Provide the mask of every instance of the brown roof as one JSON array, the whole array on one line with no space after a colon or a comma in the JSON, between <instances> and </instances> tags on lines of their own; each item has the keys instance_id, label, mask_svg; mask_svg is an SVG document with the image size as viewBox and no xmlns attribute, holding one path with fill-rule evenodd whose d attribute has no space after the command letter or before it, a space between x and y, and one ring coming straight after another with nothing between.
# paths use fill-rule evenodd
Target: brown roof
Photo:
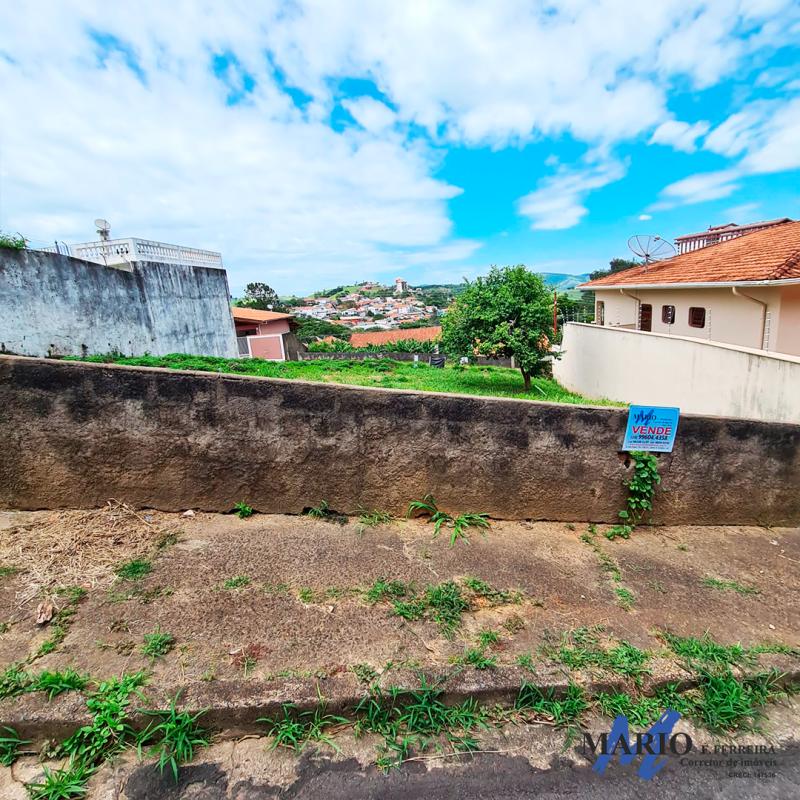
<instances>
[{"instance_id":1,"label":"brown roof","mask_svg":"<svg viewBox=\"0 0 800 800\"><path fill-rule=\"evenodd\" d=\"M664 260L632 268L582 284L578 288L624 287L642 285L695 284L718 283L757 282L793 279L800 279L800 220L780 224Z\"/></svg>"},{"instance_id":2,"label":"brown roof","mask_svg":"<svg viewBox=\"0 0 800 800\"><path fill-rule=\"evenodd\" d=\"M249 322L264 322L285 319L290 319L294 316L290 314L235 306L231 306L232 309L234 321Z\"/></svg>"},{"instance_id":3,"label":"brown roof","mask_svg":"<svg viewBox=\"0 0 800 800\"><path fill-rule=\"evenodd\" d=\"M357 347L371 345L380 345L402 340L430 341L439 337L442 330L440 326L430 326L432 327L401 329L395 329L377 332L353 333L350 338L350 345Z\"/></svg>"}]
</instances>

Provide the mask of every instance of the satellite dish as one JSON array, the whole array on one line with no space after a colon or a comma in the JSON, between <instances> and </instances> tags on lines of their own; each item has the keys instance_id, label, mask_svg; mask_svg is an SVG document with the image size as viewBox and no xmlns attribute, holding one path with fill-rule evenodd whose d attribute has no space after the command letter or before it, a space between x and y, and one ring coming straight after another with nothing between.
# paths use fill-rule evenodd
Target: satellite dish
<instances>
[{"instance_id":1,"label":"satellite dish","mask_svg":"<svg viewBox=\"0 0 800 800\"><path fill-rule=\"evenodd\" d=\"M102 218L99 218L94 221L94 223L101 240L107 241L110 237L109 238L110 229L110 225L108 221Z\"/></svg>"},{"instance_id":2,"label":"satellite dish","mask_svg":"<svg viewBox=\"0 0 800 800\"><path fill-rule=\"evenodd\" d=\"M671 257L677 253L676 248L668 241L659 236L647 235L634 235L629 238L628 243L629 249L637 256L643 259L645 264Z\"/></svg>"}]
</instances>

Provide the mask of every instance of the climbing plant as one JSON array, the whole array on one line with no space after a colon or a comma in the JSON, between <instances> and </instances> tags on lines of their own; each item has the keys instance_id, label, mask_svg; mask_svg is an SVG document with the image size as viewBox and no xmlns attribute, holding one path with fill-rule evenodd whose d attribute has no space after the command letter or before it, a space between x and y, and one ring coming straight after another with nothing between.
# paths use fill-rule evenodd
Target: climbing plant
<instances>
[{"instance_id":1,"label":"climbing plant","mask_svg":"<svg viewBox=\"0 0 800 800\"><path fill-rule=\"evenodd\" d=\"M628 490L627 508L618 512L621 523L610 528L605 534L607 538L612 539L619 537L628 539L635 528L641 521L645 513L652 510L653 499L657 485L662 481L658 469L658 462L655 456L649 453L636 451L630 453L634 466L634 475L624 483Z\"/></svg>"}]
</instances>

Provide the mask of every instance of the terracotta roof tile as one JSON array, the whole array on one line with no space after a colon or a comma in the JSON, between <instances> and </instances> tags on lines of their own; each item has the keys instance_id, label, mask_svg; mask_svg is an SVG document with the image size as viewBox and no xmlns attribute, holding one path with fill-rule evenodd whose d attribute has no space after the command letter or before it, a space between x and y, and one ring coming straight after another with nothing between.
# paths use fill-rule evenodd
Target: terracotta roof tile
<instances>
[{"instance_id":1,"label":"terracotta roof tile","mask_svg":"<svg viewBox=\"0 0 800 800\"><path fill-rule=\"evenodd\" d=\"M379 345L402 340L430 341L440 337L442 329L439 325L430 327L403 329L395 329L377 332L353 333L350 338L350 344L356 347L360 347L368 345Z\"/></svg>"},{"instance_id":2,"label":"terracotta roof tile","mask_svg":"<svg viewBox=\"0 0 800 800\"><path fill-rule=\"evenodd\" d=\"M706 283L728 283L746 281L764 281L800 278L800 221L792 221L750 233L665 260L626 270L582 284L578 288L594 288L656 284Z\"/></svg>"},{"instance_id":3,"label":"terracotta roof tile","mask_svg":"<svg viewBox=\"0 0 800 800\"><path fill-rule=\"evenodd\" d=\"M235 306L231 306L233 317L235 321L250 322L263 322L284 319L291 319L294 315L283 313Z\"/></svg>"}]
</instances>

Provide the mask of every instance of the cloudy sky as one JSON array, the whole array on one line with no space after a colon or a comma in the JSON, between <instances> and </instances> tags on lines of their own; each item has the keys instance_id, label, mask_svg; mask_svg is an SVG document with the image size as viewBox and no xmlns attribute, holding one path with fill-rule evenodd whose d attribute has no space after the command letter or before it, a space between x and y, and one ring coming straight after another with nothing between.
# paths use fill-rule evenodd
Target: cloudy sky
<instances>
[{"instance_id":1,"label":"cloudy sky","mask_svg":"<svg viewBox=\"0 0 800 800\"><path fill-rule=\"evenodd\" d=\"M285 294L358 280L404 276L413 283L456 281L482 272L492 263L523 263L547 271L580 273L626 253L626 239L635 232L670 237L728 221L800 215L800 5L794 0L661 0L635 3L630 0L459 0L160 1L33 0L0 6L0 229L21 232L34 243L93 240L93 218L109 218L113 235L150 238L222 251L234 294L249 280L264 280Z\"/></svg>"}]
</instances>

